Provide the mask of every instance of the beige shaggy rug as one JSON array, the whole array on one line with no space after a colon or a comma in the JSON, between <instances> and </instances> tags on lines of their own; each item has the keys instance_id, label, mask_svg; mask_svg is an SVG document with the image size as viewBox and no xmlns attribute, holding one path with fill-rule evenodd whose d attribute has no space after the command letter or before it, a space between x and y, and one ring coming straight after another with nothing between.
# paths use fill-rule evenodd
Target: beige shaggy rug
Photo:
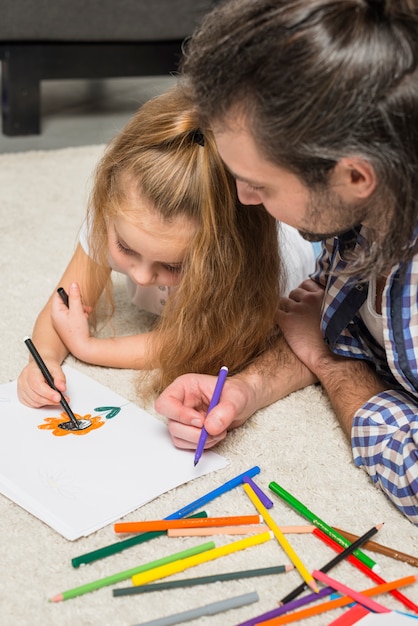
<instances>
[{"instance_id":1,"label":"beige shaggy rug","mask_svg":"<svg viewBox=\"0 0 418 626\"><path fill-rule=\"evenodd\" d=\"M0 494L0 625L27 626L128 626L255 590L260 597L257 603L220 614L191 621L191 625L233 625L277 607L277 601L301 582L297 570L290 573L124 597L113 597L111 586L59 603L47 602L55 594L88 582L140 565L205 541L198 537L180 538L161 537L77 569L72 567L70 559L117 541L111 525L71 543L14 503ZM269 481L277 481L329 524L360 535L379 522L386 523L375 539L381 543L418 556L418 529L405 519L370 482L368 476L353 465L350 448L320 387L311 386L260 411L241 428L231 433L216 450L230 461L228 467L197 479L165 494L127 516L129 520L162 518L255 465L261 467L256 481L267 493ZM102 151L102 145L46 152L32 152L0 156L1 328L0 384L15 380L28 358L22 338L30 334L36 315L56 285L76 243L78 229L83 217L92 171ZM276 540L227 556L176 575L175 579L288 563L288 558ZM68 363L132 401L142 402L135 394L135 372L88 366L69 357ZM288 539L310 570L321 567L336 554L313 535L289 535ZM117 282L115 328L122 333L145 330L151 321L146 314L138 313L127 300L121 284ZM207 509L211 515L253 514L253 506L240 487L212 501ZM418 568L389 557L367 552L380 564L382 578L390 580L418 573ZM373 586L373 582L346 561L329 573L358 590ZM296 513L270 493L275 504L270 515L282 525L307 523ZM342 613L341 608L303 622L314 626L323 626ZM406 607L387 593L378 599L386 606L403 611ZM418 604L418 583L402 591ZM225 544L237 538L220 535L214 538L216 545ZM114 586L127 587L129 579ZM0 404L2 418L6 408ZM152 405L146 409L155 415Z\"/></svg>"}]
</instances>

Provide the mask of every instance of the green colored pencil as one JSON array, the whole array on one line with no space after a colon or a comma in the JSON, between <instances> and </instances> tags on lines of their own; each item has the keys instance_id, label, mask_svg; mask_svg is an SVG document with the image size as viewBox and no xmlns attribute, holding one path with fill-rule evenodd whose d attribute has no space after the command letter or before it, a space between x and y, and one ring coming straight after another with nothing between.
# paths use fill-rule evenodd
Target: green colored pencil
<instances>
[{"instance_id":1,"label":"green colored pencil","mask_svg":"<svg viewBox=\"0 0 418 626\"><path fill-rule=\"evenodd\" d=\"M135 545L139 545L152 539L163 535L167 535L167 531L154 531L150 532L145 532L114 543L73 558L71 562L74 568L76 568L83 564L91 563L96 560L104 558L120 552ZM202 518L207 517L206 511L202 511L187 517L194 518Z\"/></svg>"},{"instance_id":2,"label":"green colored pencil","mask_svg":"<svg viewBox=\"0 0 418 626\"><path fill-rule=\"evenodd\" d=\"M114 584L127 579L136 574L141 573L166 564L173 562L213 549L216 545L212 541L173 554L142 565L102 578L58 594L49 600L52 602L59 602L70 599L101 588L108 585Z\"/></svg>"},{"instance_id":3,"label":"green colored pencil","mask_svg":"<svg viewBox=\"0 0 418 626\"><path fill-rule=\"evenodd\" d=\"M275 482L273 480L269 485L269 487L272 491L286 502L295 510L339 544L346 549L350 545L349 541L318 517L303 504L283 488ZM356 550L352 553L365 565L375 572L380 571L380 567L370 557L360 550Z\"/></svg>"}]
</instances>

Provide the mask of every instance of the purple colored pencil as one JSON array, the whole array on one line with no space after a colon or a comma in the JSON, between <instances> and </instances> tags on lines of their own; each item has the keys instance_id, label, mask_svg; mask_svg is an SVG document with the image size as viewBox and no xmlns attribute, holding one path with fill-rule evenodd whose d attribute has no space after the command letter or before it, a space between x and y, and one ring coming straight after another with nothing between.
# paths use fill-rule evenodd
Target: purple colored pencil
<instances>
[{"instance_id":1,"label":"purple colored pencil","mask_svg":"<svg viewBox=\"0 0 418 626\"><path fill-rule=\"evenodd\" d=\"M271 509L274 505L273 501L272 501L250 477L244 475L242 482L249 484L258 497L265 507L267 509Z\"/></svg>"},{"instance_id":2,"label":"purple colored pencil","mask_svg":"<svg viewBox=\"0 0 418 626\"><path fill-rule=\"evenodd\" d=\"M312 593L287 603L277 608L250 619L237 625L238 626L255 626L260 623L280 616L288 612L301 607L305 605L323 598L335 592L331 587L325 587L317 593Z\"/></svg>"},{"instance_id":3,"label":"purple colored pencil","mask_svg":"<svg viewBox=\"0 0 418 626\"><path fill-rule=\"evenodd\" d=\"M214 391L210 402L208 407L207 414L211 413L210 412L219 402L223 387L228 374L228 369L226 366L222 366L219 372ZM208 434L203 424L195 454L194 461L194 465L196 466L200 459L202 455L207 438Z\"/></svg>"}]
</instances>

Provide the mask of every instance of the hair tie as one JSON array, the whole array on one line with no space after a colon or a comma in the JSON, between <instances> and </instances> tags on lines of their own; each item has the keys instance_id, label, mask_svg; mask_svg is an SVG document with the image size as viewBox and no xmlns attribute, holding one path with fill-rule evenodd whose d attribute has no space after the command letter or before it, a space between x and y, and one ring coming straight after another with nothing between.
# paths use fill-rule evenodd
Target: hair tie
<instances>
[{"instance_id":1,"label":"hair tie","mask_svg":"<svg viewBox=\"0 0 418 626\"><path fill-rule=\"evenodd\" d=\"M385 16L386 8L386 4L385 0L368 0L368 5L369 7L377 18L381 19Z\"/></svg>"},{"instance_id":2,"label":"hair tie","mask_svg":"<svg viewBox=\"0 0 418 626\"><path fill-rule=\"evenodd\" d=\"M195 143L199 144L200 146L204 146L204 136L201 130L200 129L196 129L192 131L192 141Z\"/></svg>"}]
</instances>

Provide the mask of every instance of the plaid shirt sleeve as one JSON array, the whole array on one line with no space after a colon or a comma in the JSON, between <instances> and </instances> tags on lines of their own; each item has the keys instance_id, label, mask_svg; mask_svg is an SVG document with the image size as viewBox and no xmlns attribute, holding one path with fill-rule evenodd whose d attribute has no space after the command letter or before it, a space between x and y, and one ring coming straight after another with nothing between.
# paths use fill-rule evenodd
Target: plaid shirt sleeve
<instances>
[{"instance_id":1,"label":"plaid shirt sleeve","mask_svg":"<svg viewBox=\"0 0 418 626\"><path fill-rule=\"evenodd\" d=\"M372 397L354 415L351 434L352 451L355 465L366 470L371 479L402 512L413 523L418 525L418 399L416 391L408 382L399 367L398 354L394 341L389 310L391 305L390 296L386 305L390 344L384 360L378 358L377 353L373 359L375 363L394 383L393 388ZM327 288L327 295L324 301L323 328L345 296L347 285L343 275L339 274L338 245L335 240L326 242L312 278ZM418 272L418 260L411 264L406 277L407 285L402 297L403 320L408 362L415 375L418 371L418 300L417 294ZM345 332L339 338L337 344L334 348L335 352L349 358L370 358L360 337L354 336L349 332ZM338 275L332 279L332 274L336 269Z\"/></svg>"},{"instance_id":2,"label":"plaid shirt sleeve","mask_svg":"<svg viewBox=\"0 0 418 626\"><path fill-rule=\"evenodd\" d=\"M413 402L410 395L402 391L388 390L374 396L355 414L352 426L352 448L355 464L365 469L373 481L414 524L418 524L418 404Z\"/></svg>"}]
</instances>

